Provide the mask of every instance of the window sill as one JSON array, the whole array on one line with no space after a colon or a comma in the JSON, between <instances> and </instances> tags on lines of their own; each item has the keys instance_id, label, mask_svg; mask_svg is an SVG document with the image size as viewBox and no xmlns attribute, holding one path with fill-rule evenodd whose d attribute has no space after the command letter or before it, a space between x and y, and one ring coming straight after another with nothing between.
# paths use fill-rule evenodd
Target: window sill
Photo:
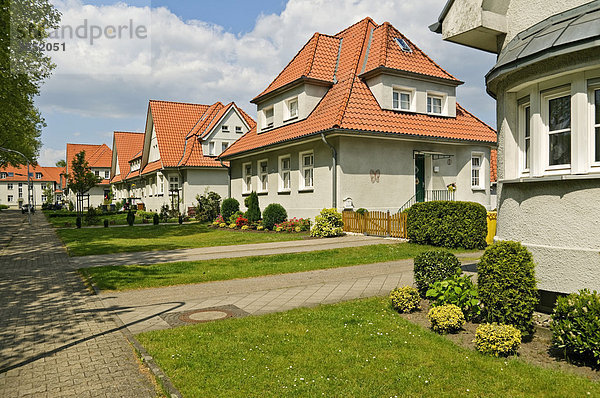
<instances>
[{"instance_id":1,"label":"window sill","mask_svg":"<svg viewBox=\"0 0 600 398\"><path fill-rule=\"evenodd\" d=\"M263 195L261 196L268 195L268 191L257 191L257 193L256 191L257 195Z\"/></svg>"},{"instance_id":2,"label":"window sill","mask_svg":"<svg viewBox=\"0 0 600 398\"><path fill-rule=\"evenodd\" d=\"M287 194L287 195L291 194L291 189L288 189L284 190L280 190L279 189L278 194Z\"/></svg>"},{"instance_id":3,"label":"window sill","mask_svg":"<svg viewBox=\"0 0 600 398\"><path fill-rule=\"evenodd\" d=\"M251 193L251 191L247 192L242 192L242 196L249 196Z\"/></svg>"},{"instance_id":4,"label":"window sill","mask_svg":"<svg viewBox=\"0 0 600 398\"><path fill-rule=\"evenodd\" d=\"M500 180L497 182L504 183L519 183L542 182L560 181L571 180L600 179L600 175L599 171L594 173L584 174L574 174L552 175L548 175L537 177L525 177L514 179L506 179Z\"/></svg>"},{"instance_id":5,"label":"window sill","mask_svg":"<svg viewBox=\"0 0 600 398\"><path fill-rule=\"evenodd\" d=\"M480 187L471 187L471 190L475 192L479 192L484 191L487 189Z\"/></svg>"},{"instance_id":6,"label":"window sill","mask_svg":"<svg viewBox=\"0 0 600 398\"><path fill-rule=\"evenodd\" d=\"M303 193L312 192L314 191L314 187L306 187L304 188L299 188L298 192Z\"/></svg>"},{"instance_id":7,"label":"window sill","mask_svg":"<svg viewBox=\"0 0 600 398\"><path fill-rule=\"evenodd\" d=\"M286 122L294 121L298 119L298 116L296 116L283 120L283 123L288 123Z\"/></svg>"}]
</instances>

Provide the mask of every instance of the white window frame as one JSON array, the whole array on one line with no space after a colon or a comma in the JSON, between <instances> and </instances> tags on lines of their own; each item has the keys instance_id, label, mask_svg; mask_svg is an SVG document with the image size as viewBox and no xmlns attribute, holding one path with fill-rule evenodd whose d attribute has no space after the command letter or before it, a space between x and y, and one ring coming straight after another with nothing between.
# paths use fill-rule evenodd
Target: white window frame
<instances>
[{"instance_id":1,"label":"white window frame","mask_svg":"<svg viewBox=\"0 0 600 398\"><path fill-rule=\"evenodd\" d=\"M270 129L274 127L274 118L275 120L274 106L269 106L271 107L267 107L262 110L262 116L264 121L264 125L262 129L263 130L265 130ZM270 118L267 117L267 111L271 111L273 114ZM271 121L269 123L269 118Z\"/></svg>"},{"instance_id":2,"label":"white window frame","mask_svg":"<svg viewBox=\"0 0 600 398\"><path fill-rule=\"evenodd\" d=\"M569 170L571 167L571 163L556 165L550 165L549 152L550 138L550 134L554 134L566 132L568 130L571 135L571 150L570 159L572 156L572 139L573 133L572 129L573 117L573 110L571 104L571 124L569 129L557 130L550 133L549 126L549 102L554 99L567 96L569 97L572 104L572 95L570 85L568 86L550 90L544 93L541 93L541 115L544 128L543 141L543 163L546 174L562 174L565 170Z\"/></svg>"},{"instance_id":3,"label":"white window frame","mask_svg":"<svg viewBox=\"0 0 600 398\"><path fill-rule=\"evenodd\" d=\"M43 182L40 186L41 190L45 190L47 187L48 186L44 183Z\"/></svg>"},{"instance_id":4,"label":"white window frame","mask_svg":"<svg viewBox=\"0 0 600 398\"><path fill-rule=\"evenodd\" d=\"M598 91L600 92L600 85L596 85L589 86L588 98L591 105L590 110L590 122L591 126L590 131L591 134L590 139L590 155L589 153L591 167L595 169L600 167L600 160L596 160L596 155L595 151L596 143L596 136L595 129L600 127L600 121L596 124L595 117L595 106L600 104L596 104L595 99L595 92Z\"/></svg>"},{"instance_id":5,"label":"white window frame","mask_svg":"<svg viewBox=\"0 0 600 398\"><path fill-rule=\"evenodd\" d=\"M426 108L427 114L436 115L444 115L446 114L445 110L446 104L446 95L442 93L434 92L427 92L426 101ZM435 99L439 99L440 101L440 112L438 113L433 111L433 101L432 104L431 109L430 111L429 102L429 98Z\"/></svg>"},{"instance_id":6,"label":"white window frame","mask_svg":"<svg viewBox=\"0 0 600 398\"><path fill-rule=\"evenodd\" d=\"M179 190L179 180L178 176L172 176L170 177L169 178L169 191L178 190ZM175 187L175 189L172 188Z\"/></svg>"},{"instance_id":7,"label":"white window frame","mask_svg":"<svg viewBox=\"0 0 600 398\"><path fill-rule=\"evenodd\" d=\"M532 115L530 102L523 102L519 107L518 113L519 133L519 170L522 175L527 175L530 173L530 169L532 162L531 154L532 148L532 136L531 121ZM530 167L527 167L526 141L529 140L529 161ZM529 137L526 137L526 132L527 124L529 124ZM529 108L529 120L527 120L526 113L527 108Z\"/></svg>"},{"instance_id":8,"label":"white window frame","mask_svg":"<svg viewBox=\"0 0 600 398\"><path fill-rule=\"evenodd\" d=\"M159 192L160 194L164 194L164 176L161 174L159 174Z\"/></svg>"},{"instance_id":9,"label":"white window frame","mask_svg":"<svg viewBox=\"0 0 600 398\"><path fill-rule=\"evenodd\" d=\"M485 158L483 153L479 152L471 152L470 166L471 174L470 173L471 185L471 190L485 190L485 167L484 160ZM478 171L478 175L479 183L477 184L473 184L473 180L474 178L473 173L476 169ZM479 167L473 167L473 159L478 157L479 161Z\"/></svg>"},{"instance_id":10,"label":"white window frame","mask_svg":"<svg viewBox=\"0 0 600 398\"><path fill-rule=\"evenodd\" d=\"M230 132L229 127L228 125L222 125L221 127L221 131L225 133L229 133Z\"/></svg>"},{"instance_id":11,"label":"white window frame","mask_svg":"<svg viewBox=\"0 0 600 398\"><path fill-rule=\"evenodd\" d=\"M1 172L0 175L0 179L4 179L7 178L7 173L5 172Z\"/></svg>"},{"instance_id":12,"label":"white window frame","mask_svg":"<svg viewBox=\"0 0 600 398\"><path fill-rule=\"evenodd\" d=\"M41 195L41 200L42 202L46 202L47 197L45 196L47 195Z\"/></svg>"},{"instance_id":13,"label":"white window frame","mask_svg":"<svg viewBox=\"0 0 600 398\"><path fill-rule=\"evenodd\" d=\"M291 157L288 153L287 155L283 155L278 157L278 163L279 185L278 192L291 192L291 185L292 187L291 178ZM286 169L283 168L283 161L287 159L288 161L289 167ZM288 177L288 187L285 187L285 176L286 172Z\"/></svg>"},{"instance_id":14,"label":"white window frame","mask_svg":"<svg viewBox=\"0 0 600 398\"><path fill-rule=\"evenodd\" d=\"M209 151L209 156L215 156L215 146L216 146L214 141L210 141L208 144L208 149L209 147L208 153Z\"/></svg>"},{"instance_id":15,"label":"white window frame","mask_svg":"<svg viewBox=\"0 0 600 398\"><path fill-rule=\"evenodd\" d=\"M96 177L100 177L100 171L98 170L94 170L94 173Z\"/></svg>"},{"instance_id":16,"label":"white window frame","mask_svg":"<svg viewBox=\"0 0 600 398\"><path fill-rule=\"evenodd\" d=\"M269 177L268 164L268 159L262 159L257 161L258 186L257 191L259 193L268 193L268 181ZM266 167L266 171L262 171L262 167L263 163ZM265 183L263 187L263 182Z\"/></svg>"},{"instance_id":17,"label":"white window frame","mask_svg":"<svg viewBox=\"0 0 600 398\"><path fill-rule=\"evenodd\" d=\"M284 120L285 122L298 119L299 115L299 101L297 96L296 96L285 101L285 118ZM291 107L292 102L296 104L296 110L295 114L292 114Z\"/></svg>"},{"instance_id":18,"label":"white window frame","mask_svg":"<svg viewBox=\"0 0 600 398\"><path fill-rule=\"evenodd\" d=\"M242 126L235 126L235 132L238 133L243 133L243 131Z\"/></svg>"},{"instance_id":19,"label":"white window frame","mask_svg":"<svg viewBox=\"0 0 600 398\"><path fill-rule=\"evenodd\" d=\"M299 152L299 169L300 173L299 184L299 191L310 191L314 189L314 151L309 151ZM312 157L312 164L308 166L304 166L304 159L307 155ZM306 185L305 176L305 171L310 170L311 176L310 180L310 185Z\"/></svg>"},{"instance_id":20,"label":"white window frame","mask_svg":"<svg viewBox=\"0 0 600 398\"><path fill-rule=\"evenodd\" d=\"M13 187L13 183L7 183L7 190L13 190L14 186Z\"/></svg>"},{"instance_id":21,"label":"white window frame","mask_svg":"<svg viewBox=\"0 0 600 398\"><path fill-rule=\"evenodd\" d=\"M38 179L42 179L42 177L43 177L41 172L36 172L35 176L37 180Z\"/></svg>"},{"instance_id":22,"label":"white window frame","mask_svg":"<svg viewBox=\"0 0 600 398\"><path fill-rule=\"evenodd\" d=\"M252 163L250 162L245 162L247 163L242 163L242 194L248 194L252 192ZM247 169L248 165L250 168L250 172L248 173Z\"/></svg>"},{"instance_id":23,"label":"white window frame","mask_svg":"<svg viewBox=\"0 0 600 398\"><path fill-rule=\"evenodd\" d=\"M229 142L222 141L224 142L221 143L221 153L225 152L225 150L227 150L229 146Z\"/></svg>"},{"instance_id":24,"label":"white window frame","mask_svg":"<svg viewBox=\"0 0 600 398\"><path fill-rule=\"evenodd\" d=\"M7 202L13 202L14 196L12 195L7 195Z\"/></svg>"},{"instance_id":25,"label":"white window frame","mask_svg":"<svg viewBox=\"0 0 600 398\"><path fill-rule=\"evenodd\" d=\"M110 177L110 172L111 171L105 170L104 174L104 178L107 179L111 178Z\"/></svg>"},{"instance_id":26,"label":"white window frame","mask_svg":"<svg viewBox=\"0 0 600 398\"><path fill-rule=\"evenodd\" d=\"M404 87L394 86L392 90L392 109L400 111L413 112L415 111L415 89ZM409 96L408 108L402 108L402 102L401 97L403 93ZM398 96L398 107L394 106L394 96L397 92Z\"/></svg>"}]
</instances>

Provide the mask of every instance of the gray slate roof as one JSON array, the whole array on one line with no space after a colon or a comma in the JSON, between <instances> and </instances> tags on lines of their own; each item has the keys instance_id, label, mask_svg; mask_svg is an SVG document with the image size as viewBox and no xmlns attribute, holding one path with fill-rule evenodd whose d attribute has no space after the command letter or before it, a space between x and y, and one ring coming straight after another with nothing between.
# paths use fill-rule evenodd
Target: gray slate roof
<instances>
[{"instance_id":1,"label":"gray slate roof","mask_svg":"<svg viewBox=\"0 0 600 398\"><path fill-rule=\"evenodd\" d=\"M505 70L514 68L533 61L537 62L541 60L555 56L565 51L572 50L576 45L578 50L591 47L600 46L600 0L594 1L553 16L536 24L514 37L499 55L496 65L488 73L486 77L488 81L500 74Z\"/></svg>"}]
</instances>

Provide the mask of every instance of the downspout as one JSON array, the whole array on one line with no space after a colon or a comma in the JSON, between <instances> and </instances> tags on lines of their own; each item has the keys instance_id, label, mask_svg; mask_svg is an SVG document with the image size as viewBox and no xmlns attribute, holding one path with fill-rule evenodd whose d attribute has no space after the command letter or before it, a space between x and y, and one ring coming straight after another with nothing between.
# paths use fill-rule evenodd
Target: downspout
<instances>
[{"instance_id":1,"label":"downspout","mask_svg":"<svg viewBox=\"0 0 600 398\"><path fill-rule=\"evenodd\" d=\"M321 133L321 137L323 142L329 147L332 153L332 207L337 210L337 154L336 150L326 139L324 133Z\"/></svg>"},{"instance_id":2,"label":"downspout","mask_svg":"<svg viewBox=\"0 0 600 398\"><path fill-rule=\"evenodd\" d=\"M227 166L225 166L223 160L219 158L219 163L220 161L221 166L227 168L228 176L228 198L231 198L231 168Z\"/></svg>"}]
</instances>

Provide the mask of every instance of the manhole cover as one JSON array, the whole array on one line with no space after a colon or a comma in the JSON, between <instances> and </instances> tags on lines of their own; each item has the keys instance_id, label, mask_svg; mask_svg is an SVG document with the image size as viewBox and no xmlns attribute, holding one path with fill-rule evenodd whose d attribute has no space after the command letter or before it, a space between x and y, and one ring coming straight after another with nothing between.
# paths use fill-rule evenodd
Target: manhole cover
<instances>
[{"instance_id":1,"label":"manhole cover","mask_svg":"<svg viewBox=\"0 0 600 398\"><path fill-rule=\"evenodd\" d=\"M248 313L233 305L227 305L223 306L213 307L190 311L166 313L159 316L172 327L187 325L191 323L200 323L220 320L233 317L241 317L249 315Z\"/></svg>"},{"instance_id":2,"label":"manhole cover","mask_svg":"<svg viewBox=\"0 0 600 398\"><path fill-rule=\"evenodd\" d=\"M203 322L216 320L225 318L231 316L226 312L222 311L206 310L200 310L198 311L192 312L181 316L180 318L184 321L190 321Z\"/></svg>"}]
</instances>

